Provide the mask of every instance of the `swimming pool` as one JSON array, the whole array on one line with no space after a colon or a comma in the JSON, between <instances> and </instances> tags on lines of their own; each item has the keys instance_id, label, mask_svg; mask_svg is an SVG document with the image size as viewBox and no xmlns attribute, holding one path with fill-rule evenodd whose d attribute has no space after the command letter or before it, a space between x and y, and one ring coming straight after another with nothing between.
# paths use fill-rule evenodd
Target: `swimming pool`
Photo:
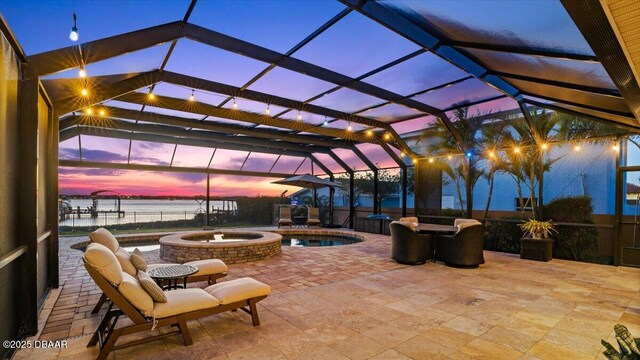
<instances>
[{"instance_id":1,"label":"swimming pool","mask_svg":"<svg viewBox=\"0 0 640 360\"><path fill-rule=\"evenodd\" d=\"M362 240L356 237L344 235L324 234L282 234L282 246L301 247L316 247L339 246L352 244L362 242Z\"/></svg>"}]
</instances>

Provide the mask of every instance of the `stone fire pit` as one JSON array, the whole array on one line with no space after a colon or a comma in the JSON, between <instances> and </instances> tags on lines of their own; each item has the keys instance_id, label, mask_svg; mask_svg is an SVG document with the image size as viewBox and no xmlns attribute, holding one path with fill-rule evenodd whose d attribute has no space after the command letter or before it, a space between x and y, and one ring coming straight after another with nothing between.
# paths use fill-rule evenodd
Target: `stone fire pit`
<instances>
[{"instance_id":1,"label":"stone fire pit","mask_svg":"<svg viewBox=\"0 0 640 360\"><path fill-rule=\"evenodd\" d=\"M266 259L281 253L281 235L269 232L240 230L227 230L223 231L193 231L176 233L160 238L160 258L165 261L178 263L206 259L220 259L228 264L242 263ZM223 241L214 240L214 235L222 235Z\"/></svg>"}]
</instances>

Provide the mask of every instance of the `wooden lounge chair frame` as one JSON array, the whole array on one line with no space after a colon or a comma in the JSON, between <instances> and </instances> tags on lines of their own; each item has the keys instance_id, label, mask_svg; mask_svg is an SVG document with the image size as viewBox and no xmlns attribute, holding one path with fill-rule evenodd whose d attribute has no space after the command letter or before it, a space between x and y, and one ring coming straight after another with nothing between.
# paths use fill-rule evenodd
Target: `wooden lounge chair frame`
<instances>
[{"instance_id":1,"label":"wooden lounge chair frame","mask_svg":"<svg viewBox=\"0 0 640 360\"><path fill-rule=\"evenodd\" d=\"M287 226L292 227L293 223L291 217L292 217L291 212L291 207L287 206L284 206L279 208L279 212L278 227L279 228L282 226ZM282 215L283 210L285 210L289 212L287 218L283 218Z\"/></svg>"},{"instance_id":2,"label":"wooden lounge chair frame","mask_svg":"<svg viewBox=\"0 0 640 360\"><path fill-rule=\"evenodd\" d=\"M212 285L217 283L217 279L227 276L227 273L216 273L218 274L204 275L197 275L188 277L187 280L188 283L203 281L207 281L208 285ZM99 312L105 303L108 299L104 292L103 292L100 297L98 301L92 310L91 314L95 314Z\"/></svg>"},{"instance_id":3,"label":"wooden lounge chair frame","mask_svg":"<svg viewBox=\"0 0 640 360\"><path fill-rule=\"evenodd\" d=\"M319 229L321 224L319 213L319 208L315 207L309 207L308 210L307 222L306 223L307 227L317 226ZM313 216L312 218L312 212L314 212Z\"/></svg>"},{"instance_id":4,"label":"wooden lounge chair frame","mask_svg":"<svg viewBox=\"0 0 640 360\"><path fill-rule=\"evenodd\" d=\"M100 352L97 359L102 360L106 359L111 351L160 339L181 333L185 346L193 345L193 341L186 322L190 320L239 309L251 315L253 326L260 326L256 303L267 297L261 296L219 306L184 313L159 319L157 319L154 328L154 322L143 315L109 282L91 265L83 259L85 267L92 278L111 302L107 312L86 347L94 346L99 343L100 347ZM176 326L177 330L117 345L117 340L122 336L150 330L165 326ZM126 316L135 324L116 328L117 322L122 315Z\"/></svg>"}]
</instances>

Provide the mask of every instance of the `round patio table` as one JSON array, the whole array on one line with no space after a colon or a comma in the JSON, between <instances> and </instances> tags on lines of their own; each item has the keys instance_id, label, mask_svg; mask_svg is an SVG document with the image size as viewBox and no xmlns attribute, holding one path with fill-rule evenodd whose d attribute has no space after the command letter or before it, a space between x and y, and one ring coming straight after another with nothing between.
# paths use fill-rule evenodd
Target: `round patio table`
<instances>
[{"instance_id":1,"label":"round patio table","mask_svg":"<svg viewBox=\"0 0 640 360\"><path fill-rule=\"evenodd\" d=\"M188 277L198 272L198 267L190 265L175 264L173 265L163 266L152 269L148 271L149 276L155 280L160 285L165 282L169 284L165 286L164 285L163 290L169 290L181 288L186 288ZM178 281L182 279L182 285L178 285Z\"/></svg>"}]
</instances>

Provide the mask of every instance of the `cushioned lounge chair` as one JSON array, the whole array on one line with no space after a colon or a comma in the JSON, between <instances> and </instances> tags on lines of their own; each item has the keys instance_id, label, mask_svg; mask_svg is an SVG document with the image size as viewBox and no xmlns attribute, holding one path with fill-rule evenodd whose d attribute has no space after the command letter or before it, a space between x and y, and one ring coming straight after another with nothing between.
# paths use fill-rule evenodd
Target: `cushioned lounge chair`
<instances>
[{"instance_id":1,"label":"cushioned lounge chair","mask_svg":"<svg viewBox=\"0 0 640 360\"><path fill-rule=\"evenodd\" d=\"M204 289L197 288L181 289L165 292L167 302L155 302L136 278L123 271L119 262L111 250L101 244L93 243L88 246L83 258L84 265L91 277L111 301L107 312L89 342L87 346L94 346L99 343L101 348L98 359L106 359L111 351L125 347L159 339L180 333L186 346L193 344L187 323L189 320L229 311L240 309L251 315L253 326L259 326L259 320L256 303L269 295L272 290L269 286L251 278L242 278L208 286ZM161 333L157 335L135 340L119 345L115 344L121 336L170 326L177 326L176 330ZM117 322L123 314L131 320L132 325L118 326Z\"/></svg>"},{"instance_id":2,"label":"cushioned lounge chair","mask_svg":"<svg viewBox=\"0 0 640 360\"><path fill-rule=\"evenodd\" d=\"M415 224L419 223L418 218L416 217L402 217L397 221L402 222L415 223Z\"/></svg>"},{"instance_id":3,"label":"cushioned lounge chair","mask_svg":"<svg viewBox=\"0 0 640 360\"><path fill-rule=\"evenodd\" d=\"M407 222L394 221L389 224L390 229L392 246L391 253L391 257L399 263L416 265L425 263L428 260L433 258L433 239L431 234L418 234L415 230L413 223Z\"/></svg>"},{"instance_id":4,"label":"cushioned lounge chair","mask_svg":"<svg viewBox=\"0 0 640 360\"><path fill-rule=\"evenodd\" d=\"M280 207L279 212L278 229L282 226L286 226L290 227L292 226L291 213L291 208L287 206L288 207Z\"/></svg>"},{"instance_id":5,"label":"cushioned lounge chair","mask_svg":"<svg viewBox=\"0 0 640 360\"><path fill-rule=\"evenodd\" d=\"M475 267L485 263L483 255L483 243L485 231L485 227L479 223L466 222L458 225L458 231L453 235L438 235L436 239L435 259L444 262L446 265L458 267Z\"/></svg>"},{"instance_id":6,"label":"cushioned lounge chair","mask_svg":"<svg viewBox=\"0 0 640 360\"><path fill-rule=\"evenodd\" d=\"M319 209L315 207L312 207L308 208L308 216L306 224L307 224L307 227L311 227L314 226L319 228L321 224L321 222L319 218Z\"/></svg>"},{"instance_id":7,"label":"cushioned lounge chair","mask_svg":"<svg viewBox=\"0 0 640 360\"><path fill-rule=\"evenodd\" d=\"M103 245L113 252L121 266L122 270L132 276L136 276L137 270L131 260L131 254L120 246L118 240L106 229L100 228L89 235L91 242ZM198 268L198 272L193 275L188 277L187 282L207 281L209 285L215 284L218 279L227 275L228 267L224 262L218 259L207 259L203 260L198 260L184 263ZM106 299L105 293L103 294L91 313L97 313L102 307ZM154 268L172 265L174 264L152 264L148 266L147 271Z\"/></svg>"}]
</instances>

